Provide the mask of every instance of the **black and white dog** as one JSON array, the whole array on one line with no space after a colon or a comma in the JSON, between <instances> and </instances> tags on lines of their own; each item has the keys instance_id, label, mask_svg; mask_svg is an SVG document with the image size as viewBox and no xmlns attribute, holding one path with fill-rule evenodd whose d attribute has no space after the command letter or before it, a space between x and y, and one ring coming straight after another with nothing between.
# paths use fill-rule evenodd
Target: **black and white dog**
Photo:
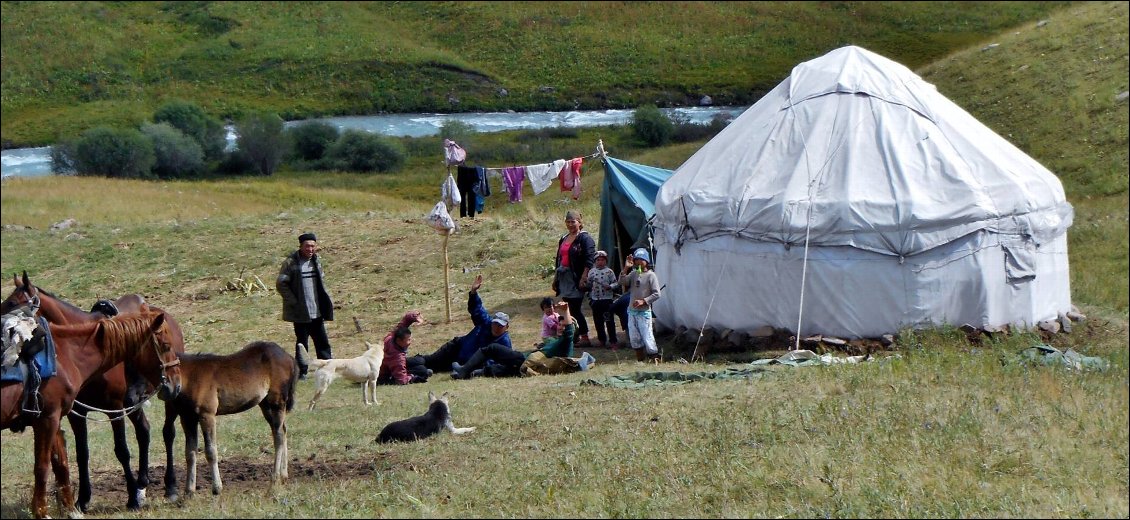
<instances>
[{"instance_id":1,"label":"black and white dog","mask_svg":"<svg viewBox=\"0 0 1130 520\"><path fill-rule=\"evenodd\" d=\"M423 439L446 429L457 435L474 432L475 427L458 428L454 426L448 405L449 393L445 392L438 398L429 390L429 409L425 414L390 423L383 428L376 440L381 443L396 442L405 442Z\"/></svg>"}]
</instances>

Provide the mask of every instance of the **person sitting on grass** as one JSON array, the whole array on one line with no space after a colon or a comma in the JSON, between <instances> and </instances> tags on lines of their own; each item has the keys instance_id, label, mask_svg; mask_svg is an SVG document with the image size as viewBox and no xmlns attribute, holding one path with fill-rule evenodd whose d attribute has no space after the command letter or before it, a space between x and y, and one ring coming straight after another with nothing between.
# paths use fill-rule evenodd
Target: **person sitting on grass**
<instances>
[{"instance_id":1,"label":"person sitting on grass","mask_svg":"<svg viewBox=\"0 0 1130 520\"><path fill-rule=\"evenodd\" d=\"M415 364L410 371L407 365L406 353L412 342L412 333L410 327L413 323L425 323L420 311L413 310L406 313L401 320L384 338L384 356L377 383L384 384L395 384L400 385L426 382L432 373L422 364Z\"/></svg>"},{"instance_id":2,"label":"person sitting on grass","mask_svg":"<svg viewBox=\"0 0 1130 520\"><path fill-rule=\"evenodd\" d=\"M544 345L546 341L558 337L558 330L560 326L560 317L554 309L554 303L551 297L546 297L541 300L540 306L543 313L541 333L541 340L534 346L539 347Z\"/></svg>"},{"instance_id":3,"label":"person sitting on grass","mask_svg":"<svg viewBox=\"0 0 1130 520\"><path fill-rule=\"evenodd\" d=\"M464 363L452 363L452 379L470 379L476 376L501 377L524 376L565 373L587 370L595 362L595 358L585 351L580 358L572 358L577 326L577 321L571 316L569 303L564 300L553 305L560 315L559 335L554 338L548 338L540 348L527 353L492 345L479 349Z\"/></svg>"},{"instance_id":4,"label":"person sitting on grass","mask_svg":"<svg viewBox=\"0 0 1130 520\"><path fill-rule=\"evenodd\" d=\"M435 373L450 371L453 362L465 362L478 350L489 345L497 345L507 350L512 349L511 339L508 333L510 317L503 312L489 313L484 307L478 292L484 282L481 274L474 279L468 297L468 312L471 316L474 327L467 335L455 337L430 354L414 356L406 360L406 367L409 372L418 373L420 366Z\"/></svg>"}]
</instances>

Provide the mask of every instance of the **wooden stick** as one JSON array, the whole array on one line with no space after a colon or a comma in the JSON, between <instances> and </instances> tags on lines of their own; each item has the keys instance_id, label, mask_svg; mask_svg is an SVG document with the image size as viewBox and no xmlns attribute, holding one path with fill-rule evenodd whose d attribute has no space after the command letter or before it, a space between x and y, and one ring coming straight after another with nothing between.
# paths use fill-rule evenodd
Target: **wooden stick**
<instances>
[{"instance_id":1,"label":"wooden stick","mask_svg":"<svg viewBox=\"0 0 1130 520\"><path fill-rule=\"evenodd\" d=\"M448 234L444 234L443 243L444 269L445 308L446 306L446 322L450 325L451 319L449 285L448 273L449 269L448 247L449 230Z\"/></svg>"}]
</instances>

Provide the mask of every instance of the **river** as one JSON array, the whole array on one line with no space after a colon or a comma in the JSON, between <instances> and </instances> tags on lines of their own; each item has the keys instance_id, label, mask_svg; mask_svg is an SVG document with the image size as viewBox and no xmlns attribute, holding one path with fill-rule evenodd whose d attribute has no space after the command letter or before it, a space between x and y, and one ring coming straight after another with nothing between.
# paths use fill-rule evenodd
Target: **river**
<instances>
[{"instance_id":1,"label":"river","mask_svg":"<svg viewBox=\"0 0 1130 520\"><path fill-rule=\"evenodd\" d=\"M312 121L328 122L342 129L357 129L392 136L420 137L437 135L441 126L447 121L454 120L468 123L476 132L488 132L559 127L578 128L628 124L634 111L630 109L599 110L555 112L497 112L438 114L421 113L331 117L287 122L288 127ZM51 175L49 147L11 149L0 152L0 177ZM699 124L705 124L718 114L737 118L747 107L685 107L661 109L667 116ZM233 127L227 126L228 148L234 148L237 136Z\"/></svg>"}]
</instances>

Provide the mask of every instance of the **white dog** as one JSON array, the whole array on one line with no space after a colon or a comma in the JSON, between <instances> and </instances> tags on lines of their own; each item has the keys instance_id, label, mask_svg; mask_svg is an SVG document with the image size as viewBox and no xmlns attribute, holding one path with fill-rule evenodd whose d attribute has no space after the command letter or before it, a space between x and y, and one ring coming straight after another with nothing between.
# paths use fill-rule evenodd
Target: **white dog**
<instances>
[{"instance_id":1,"label":"white dog","mask_svg":"<svg viewBox=\"0 0 1130 520\"><path fill-rule=\"evenodd\" d=\"M314 374L315 392L310 403L308 410L313 410L317 402L335 378L341 376L350 381L364 383L363 396L365 404L379 404L376 399L376 390L378 375L384 356L383 346L370 343L366 341L367 350L358 357L346 359L310 360L309 366L316 369Z\"/></svg>"}]
</instances>

